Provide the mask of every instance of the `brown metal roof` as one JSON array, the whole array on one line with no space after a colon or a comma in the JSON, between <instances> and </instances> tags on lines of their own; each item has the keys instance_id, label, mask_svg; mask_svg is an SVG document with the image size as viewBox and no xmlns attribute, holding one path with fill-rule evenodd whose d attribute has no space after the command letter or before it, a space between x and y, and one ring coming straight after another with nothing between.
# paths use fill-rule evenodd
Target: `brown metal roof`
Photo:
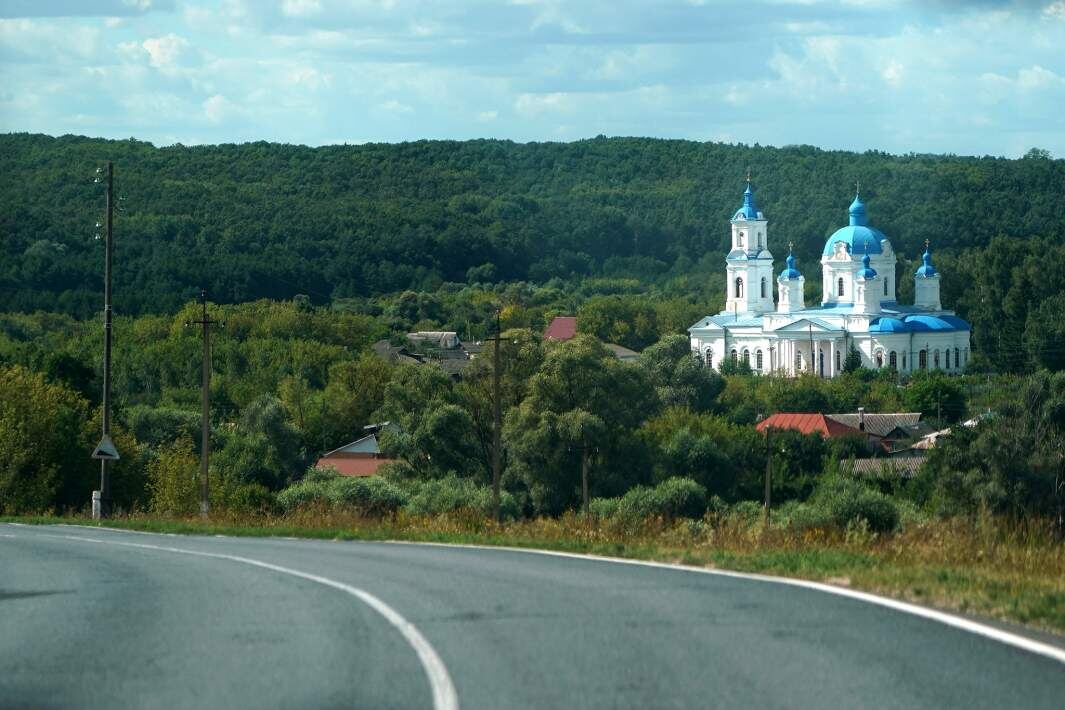
<instances>
[{"instance_id":1,"label":"brown metal roof","mask_svg":"<svg viewBox=\"0 0 1065 710\"><path fill-rule=\"evenodd\" d=\"M577 327L577 321L576 317L562 316L557 316L551 322L545 330L543 336L545 339L549 339L563 341L571 339L576 335Z\"/></svg>"},{"instance_id":2,"label":"brown metal roof","mask_svg":"<svg viewBox=\"0 0 1065 710\"><path fill-rule=\"evenodd\" d=\"M336 457L319 459L314 467L322 469L335 469L341 476L354 477L366 477L376 475L380 467L386 464L394 462L394 459L363 457Z\"/></svg>"},{"instance_id":3,"label":"brown metal roof","mask_svg":"<svg viewBox=\"0 0 1065 710\"><path fill-rule=\"evenodd\" d=\"M847 426L820 413L776 413L757 424L757 430L763 432L770 428L782 430L795 430L805 434L819 433L826 438L854 435L864 435L858 430Z\"/></svg>"}]
</instances>

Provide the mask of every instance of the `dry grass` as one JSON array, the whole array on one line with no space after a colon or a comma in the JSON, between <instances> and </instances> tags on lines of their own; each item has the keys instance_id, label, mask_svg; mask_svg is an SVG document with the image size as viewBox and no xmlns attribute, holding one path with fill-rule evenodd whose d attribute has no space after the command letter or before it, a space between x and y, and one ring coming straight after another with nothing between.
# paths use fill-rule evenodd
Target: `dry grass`
<instances>
[{"instance_id":1,"label":"dry grass","mask_svg":"<svg viewBox=\"0 0 1065 710\"><path fill-rule=\"evenodd\" d=\"M277 535L334 539L399 540L500 545L538 548L662 561L784 575L845 585L943 608L1027 624L1065 634L1065 545L1055 539L1049 522L1016 523L989 517L914 522L898 533L877 535L859 527L848 530L771 527L765 530L760 522L733 516L672 523L654 519L637 524L598 520L570 514L557 519L534 519L499 524L469 512L430 517L414 517L401 514L386 519L367 519L351 513L310 509L279 517L217 514L209 523L196 518L174 519L137 515L108 521L112 526L164 532L266 536ZM89 522L82 518L17 518L22 522Z\"/></svg>"}]
</instances>

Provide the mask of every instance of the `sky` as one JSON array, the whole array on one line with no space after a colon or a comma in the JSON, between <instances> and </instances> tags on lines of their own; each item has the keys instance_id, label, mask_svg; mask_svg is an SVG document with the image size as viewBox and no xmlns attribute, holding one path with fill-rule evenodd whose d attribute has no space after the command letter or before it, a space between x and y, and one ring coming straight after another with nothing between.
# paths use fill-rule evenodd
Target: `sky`
<instances>
[{"instance_id":1,"label":"sky","mask_svg":"<svg viewBox=\"0 0 1065 710\"><path fill-rule=\"evenodd\" d=\"M461 0L0 0L0 131L138 138L160 145L271 141L312 145L438 139L498 138L519 141L567 141L603 135L658 137L768 145L808 144L830 149L1019 156L1035 146L1065 158L1065 0L744 0Z\"/></svg>"}]
</instances>

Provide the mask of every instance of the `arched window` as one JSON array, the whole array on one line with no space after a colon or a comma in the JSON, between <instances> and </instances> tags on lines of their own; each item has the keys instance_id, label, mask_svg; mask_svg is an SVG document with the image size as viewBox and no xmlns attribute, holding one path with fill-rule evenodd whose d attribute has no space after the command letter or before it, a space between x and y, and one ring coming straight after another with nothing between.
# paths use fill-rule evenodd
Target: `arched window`
<instances>
[{"instance_id":1,"label":"arched window","mask_svg":"<svg viewBox=\"0 0 1065 710\"><path fill-rule=\"evenodd\" d=\"M905 352L903 352L902 357L902 369L905 370L907 369L907 356Z\"/></svg>"},{"instance_id":2,"label":"arched window","mask_svg":"<svg viewBox=\"0 0 1065 710\"><path fill-rule=\"evenodd\" d=\"M708 368L712 368L713 364L713 350L710 348L708 348L705 353L705 363Z\"/></svg>"},{"instance_id":3,"label":"arched window","mask_svg":"<svg viewBox=\"0 0 1065 710\"><path fill-rule=\"evenodd\" d=\"M757 234L757 247L760 251L762 247L762 235L759 231Z\"/></svg>"},{"instance_id":4,"label":"arched window","mask_svg":"<svg viewBox=\"0 0 1065 710\"><path fill-rule=\"evenodd\" d=\"M839 297L844 297L844 281L841 276L838 280L837 288Z\"/></svg>"},{"instance_id":5,"label":"arched window","mask_svg":"<svg viewBox=\"0 0 1065 710\"><path fill-rule=\"evenodd\" d=\"M897 354L894 350L889 353L889 364L892 370L897 370Z\"/></svg>"},{"instance_id":6,"label":"arched window","mask_svg":"<svg viewBox=\"0 0 1065 710\"><path fill-rule=\"evenodd\" d=\"M796 372L802 371L802 353L796 349L795 356L795 368Z\"/></svg>"},{"instance_id":7,"label":"arched window","mask_svg":"<svg viewBox=\"0 0 1065 710\"><path fill-rule=\"evenodd\" d=\"M835 369L837 373L841 370L841 351L837 349L835 352Z\"/></svg>"},{"instance_id":8,"label":"arched window","mask_svg":"<svg viewBox=\"0 0 1065 710\"><path fill-rule=\"evenodd\" d=\"M877 368L882 368L884 364L884 356L883 351L876 351L875 357Z\"/></svg>"},{"instance_id":9,"label":"arched window","mask_svg":"<svg viewBox=\"0 0 1065 710\"><path fill-rule=\"evenodd\" d=\"M954 349L956 367L960 369L961 366L960 353L959 347Z\"/></svg>"},{"instance_id":10,"label":"arched window","mask_svg":"<svg viewBox=\"0 0 1065 710\"><path fill-rule=\"evenodd\" d=\"M742 298L743 294L743 281L742 277L737 277L735 281L735 298Z\"/></svg>"},{"instance_id":11,"label":"arched window","mask_svg":"<svg viewBox=\"0 0 1065 710\"><path fill-rule=\"evenodd\" d=\"M760 371L763 369L763 353L761 349L756 350L756 369Z\"/></svg>"},{"instance_id":12,"label":"arched window","mask_svg":"<svg viewBox=\"0 0 1065 710\"><path fill-rule=\"evenodd\" d=\"M767 279L764 277L762 277L761 282L761 297L764 298L766 297L767 283Z\"/></svg>"},{"instance_id":13,"label":"arched window","mask_svg":"<svg viewBox=\"0 0 1065 710\"><path fill-rule=\"evenodd\" d=\"M749 365L750 361L750 355L749 350L745 348L742 354L743 363Z\"/></svg>"},{"instance_id":14,"label":"arched window","mask_svg":"<svg viewBox=\"0 0 1065 710\"><path fill-rule=\"evenodd\" d=\"M731 359L734 366L737 362L738 358L738 354L736 349L732 349L731 352Z\"/></svg>"},{"instance_id":15,"label":"arched window","mask_svg":"<svg viewBox=\"0 0 1065 710\"><path fill-rule=\"evenodd\" d=\"M821 377L824 377L824 350L818 350L818 372Z\"/></svg>"},{"instance_id":16,"label":"arched window","mask_svg":"<svg viewBox=\"0 0 1065 710\"><path fill-rule=\"evenodd\" d=\"M923 349L919 351L919 369L927 369L928 365L927 360L927 351Z\"/></svg>"},{"instance_id":17,"label":"arched window","mask_svg":"<svg viewBox=\"0 0 1065 710\"><path fill-rule=\"evenodd\" d=\"M885 279L884 284L884 296L888 296L889 292L889 288L887 279Z\"/></svg>"},{"instance_id":18,"label":"arched window","mask_svg":"<svg viewBox=\"0 0 1065 710\"><path fill-rule=\"evenodd\" d=\"M940 366L940 352L937 348L934 352L933 357L934 367L939 370Z\"/></svg>"},{"instance_id":19,"label":"arched window","mask_svg":"<svg viewBox=\"0 0 1065 710\"><path fill-rule=\"evenodd\" d=\"M951 352L949 348L945 349L945 366L947 370L951 370Z\"/></svg>"}]
</instances>

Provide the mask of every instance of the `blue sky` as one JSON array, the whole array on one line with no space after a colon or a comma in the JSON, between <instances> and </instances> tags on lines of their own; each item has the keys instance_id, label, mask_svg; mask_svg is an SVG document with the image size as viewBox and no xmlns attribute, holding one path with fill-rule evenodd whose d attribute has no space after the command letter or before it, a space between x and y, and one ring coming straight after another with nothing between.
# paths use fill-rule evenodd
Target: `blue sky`
<instances>
[{"instance_id":1,"label":"blue sky","mask_svg":"<svg viewBox=\"0 0 1065 710\"><path fill-rule=\"evenodd\" d=\"M1065 0L1020 1L752 0L604 1L492 0L0 0L0 130L137 138L163 145L269 140L312 145L445 138L493 137L523 141L570 140L604 134L783 145L802 143L828 148L1018 156L1035 145L1065 158Z\"/></svg>"}]
</instances>

